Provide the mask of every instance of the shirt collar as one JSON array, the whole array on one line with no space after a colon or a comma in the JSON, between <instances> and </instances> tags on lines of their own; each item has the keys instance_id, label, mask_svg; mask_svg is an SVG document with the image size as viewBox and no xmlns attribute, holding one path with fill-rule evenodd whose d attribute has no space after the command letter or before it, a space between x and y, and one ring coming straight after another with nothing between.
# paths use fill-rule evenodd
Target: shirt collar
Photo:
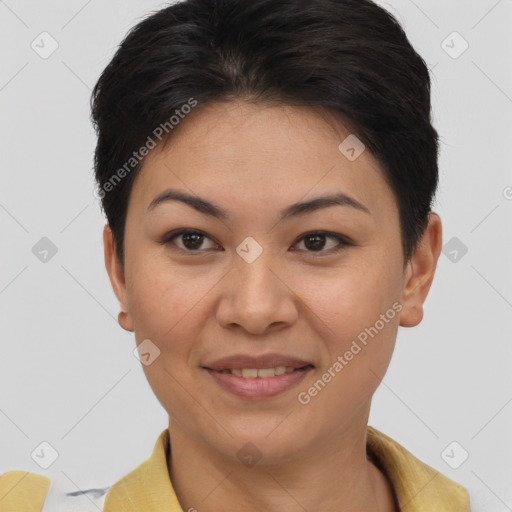
<instances>
[{"instance_id":1,"label":"shirt collar","mask_svg":"<svg viewBox=\"0 0 512 512\"><path fill-rule=\"evenodd\" d=\"M169 449L169 432L166 428L158 437L151 456L144 462L112 486L106 497L103 512L143 512L147 510L162 512L183 512L172 486L168 472L166 455Z\"/></svg>"},{"instance_id":2,"label":"shirt collar","mask_svg":"<svg viewBox=\"0 0 512 512\"><path fill-rule=\"evenodd\" d=\"M398 443L369 425L367 431L367 450L381 471L385 473L391 483L398 500L401 512L470 512L467 490L416 458ZM166 428L159 436L150 457L111 487L105 499L104 512L142 512L148 510L157 510L161 512L183 512L169 478L166 455L169 449L169 432Z\"/></svg>"},{"instance_id":3,"label":"shirt collar","mask_svg":"<svg viewBox=\"0 0 512 512\"><path fill-rule=\"evenodd\" d=\"M470 512L468 494L465 488L453 481L415 457L401 445L375 428L368 426L367 431L367 450L381 471L385 473L392 486L399 503L400 512Z\"/></svg>"}]
</instances>

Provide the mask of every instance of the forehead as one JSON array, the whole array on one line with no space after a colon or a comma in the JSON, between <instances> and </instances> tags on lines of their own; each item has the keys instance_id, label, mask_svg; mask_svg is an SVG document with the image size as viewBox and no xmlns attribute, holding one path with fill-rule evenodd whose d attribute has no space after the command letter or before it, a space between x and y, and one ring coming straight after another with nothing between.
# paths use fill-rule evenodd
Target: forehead
<instances>
[{"instance_id":1,"label":"forehead","mask_svg":"<svg viewBox=\"0 0 512 512\"><path fill-rule=\"evenodd\" d=\"M174 130L167 146L160 145L148 154L133 186L130 201L137 210L146 209L154 197L167 188L175 188L207 198L215 198L215 202L230 207L258 204L259 209L294 202L321 194L342 192L349 194L373 210L389 210L396 207L393 195L375 158L365 148L359 156L354 152L362 149L348 127L327 111L309 107L253 104L239 101L216 103L197 108L186 116ZM346 145L354 146L355 151L346 153Z\"/></svg>"}]
</instances>

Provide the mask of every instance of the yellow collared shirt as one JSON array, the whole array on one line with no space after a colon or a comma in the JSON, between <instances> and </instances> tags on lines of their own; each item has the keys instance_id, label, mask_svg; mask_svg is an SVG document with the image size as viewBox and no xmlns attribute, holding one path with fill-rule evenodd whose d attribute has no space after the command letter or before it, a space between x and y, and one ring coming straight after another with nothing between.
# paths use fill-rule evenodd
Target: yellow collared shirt
<instances>
[{"instance_id":1,"label":"yellow collared shirt","mask_svg":"<svg viewBox=\"0 0 512 512\"><path fill-rule=\"evenodd\" d=\"M183 512L172 486L167 468L166 455L169 449L169 432L166 428L158 437L151 456L137 467L109 488L85 491L85 495L53 494L51 500L48 491L51 485L50 478L25 471L10 471L0 477L0 512L58 512L62 511L93 512L100 510L104 512ZM470 512L468 493L466 489L419 460L398 443L369 425L367 431L367 448L380 469L385 472L393 487L398 500L401 512Z\"/></svg>"}]
</instances>

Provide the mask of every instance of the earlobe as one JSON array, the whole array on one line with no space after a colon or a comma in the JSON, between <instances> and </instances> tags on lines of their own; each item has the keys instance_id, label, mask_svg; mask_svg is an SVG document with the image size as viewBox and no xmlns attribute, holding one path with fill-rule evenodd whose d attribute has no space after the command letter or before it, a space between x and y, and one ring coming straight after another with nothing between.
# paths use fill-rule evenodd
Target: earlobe
<instances>
[{"instance_id":1,"label":"earlobe","mask_svg":"<svg viewBox=\"0 0 512 512\"><path fill-rule=\"evenodd\" d=\"M419 324L423 318L423 306L431 286L442 247L442 226L440 217L432 211L428 218L428 224L416 250L407 265L405 276L405 283L402 298L402 304L403 308L400 317L400 325L404 327L413 327Z\"/></svg>"},{"instance_id":2,"label":"earlobe","mask_svg":"<svg viewBox=\"0 0 512 512\"><path fill-rule=\"evenodd\" d=\"M106 224L103 231L104 253L105 265L112 288L120 304L121 311L118 315L118 321L121 327L126 330L132 332L134 331L132 318L129 312L126 293L126 286L124 272L117 255L114 241L113 234L108 224Z\"/></svg>"},{"instance_id":3,"label":"earlobe","mask_svg":"<svg viewBox=\"0 0 512 512\"><path fill-rule=\"evenodd\" d=\"M134 331L133 323L131 317L127 312L121 311L118 315L118 322L121 327L127 331L131 332L135 332Z\"/></svg>"}]
</instances>

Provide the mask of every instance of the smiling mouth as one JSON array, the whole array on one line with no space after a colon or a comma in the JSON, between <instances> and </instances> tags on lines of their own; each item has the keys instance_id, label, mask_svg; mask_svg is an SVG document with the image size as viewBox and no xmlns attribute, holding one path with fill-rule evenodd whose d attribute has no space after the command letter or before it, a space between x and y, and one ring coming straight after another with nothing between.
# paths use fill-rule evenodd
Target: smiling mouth
<instances>
[{"instance_id":1,"label":"smiling mouth","mask_svg":"<svg viewBox=\"0 0 512 512\"><path fill-rule=\"evenodd\" d=\"M276 367L259 369L251 368L235 368L219 370L214 370L210 368L204 368L221 374L229 374L248 379L259 379L276 377L287 374L304 371L314 367L313 365L309 364L298 368L292 367L280 366Z\"/></svg>"}]
</instances>

